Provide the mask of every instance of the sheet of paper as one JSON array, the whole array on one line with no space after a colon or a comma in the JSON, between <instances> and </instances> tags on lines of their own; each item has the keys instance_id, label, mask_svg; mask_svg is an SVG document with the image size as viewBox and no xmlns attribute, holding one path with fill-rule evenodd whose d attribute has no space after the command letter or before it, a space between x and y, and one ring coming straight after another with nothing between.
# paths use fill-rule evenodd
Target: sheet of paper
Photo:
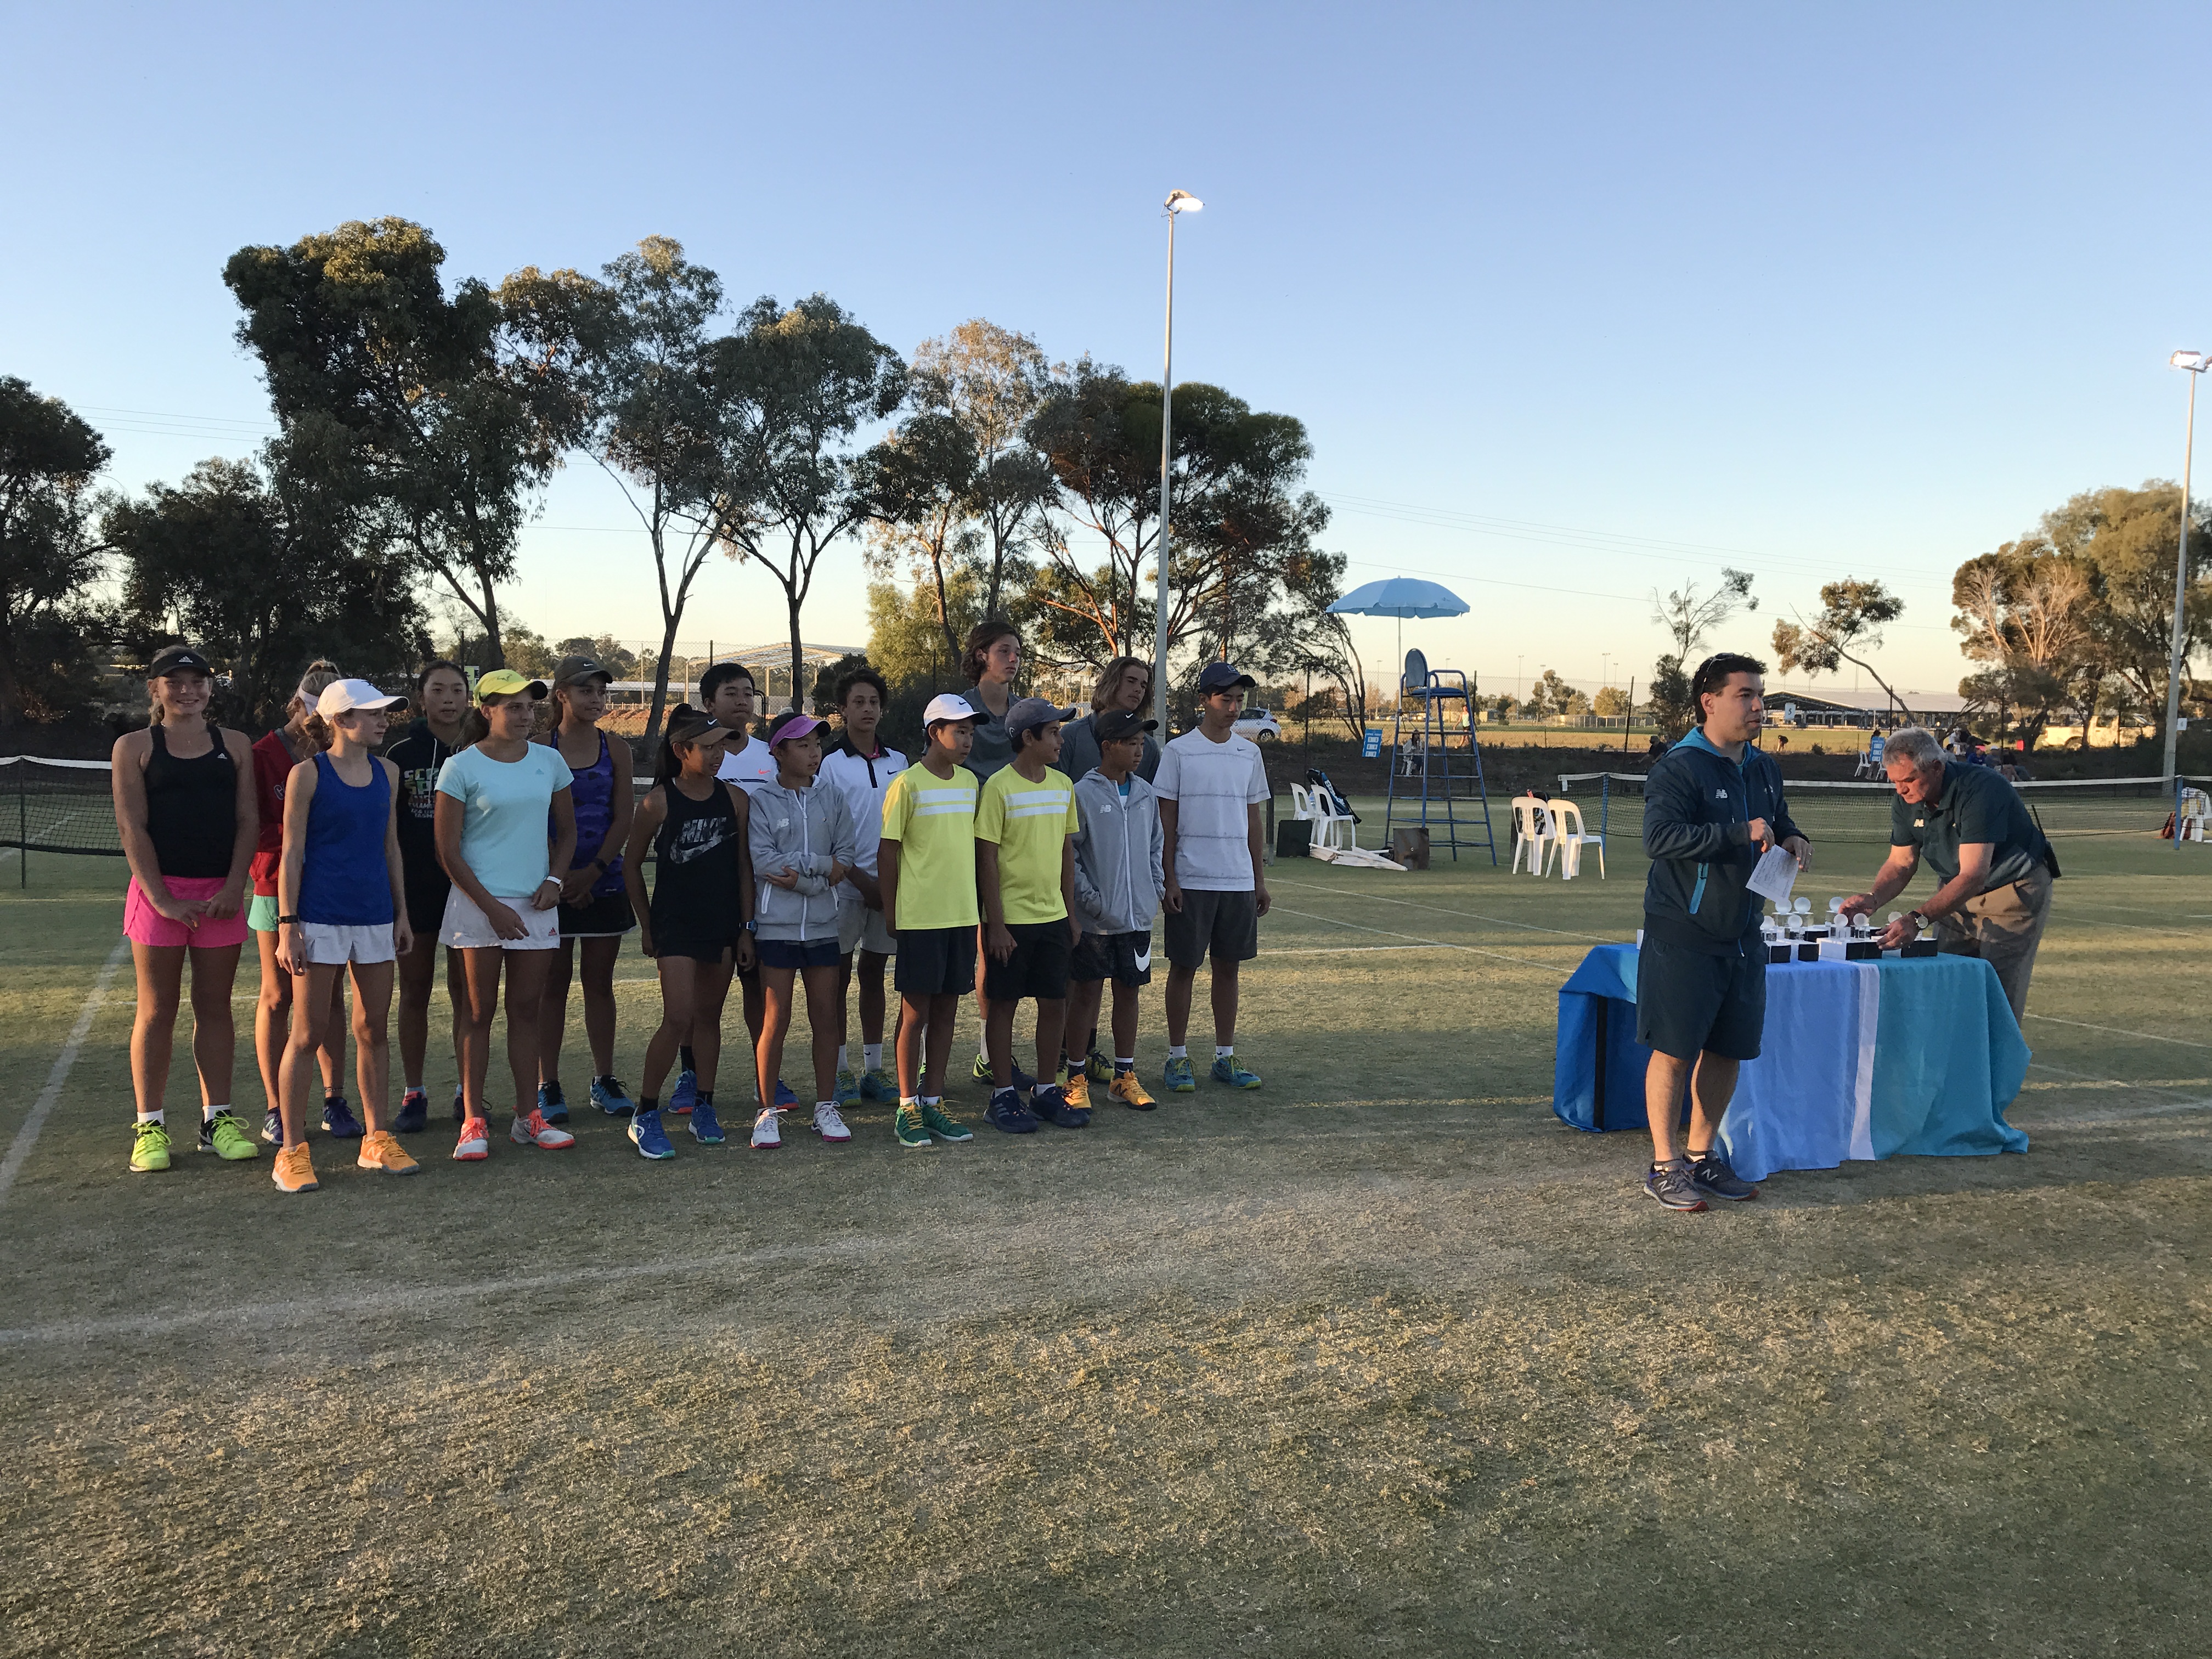
<instances>
[{"instance_id":1,"label":"sheet of paper","mask_svg":"<svg viewBox=\"0 0 2212 1659\"><path fill-rule=\"evenodd\" d=\"M1794 854L1778 846L1770 848L1762 857L1747 884L1749 890L1781 905L1790 900L1800 869Z\"/></svg>"}]
</instances>

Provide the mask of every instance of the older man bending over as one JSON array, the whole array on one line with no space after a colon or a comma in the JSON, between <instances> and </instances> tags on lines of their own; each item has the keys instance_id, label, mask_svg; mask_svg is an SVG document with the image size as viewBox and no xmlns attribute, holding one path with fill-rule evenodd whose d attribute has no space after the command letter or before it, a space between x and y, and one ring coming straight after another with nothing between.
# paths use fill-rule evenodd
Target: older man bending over
<instances>
[{"instance_id":1,"label":"older man bending over","mask_svg":"<svg viewBox=\"0 0 2212 1659\"><path fill-rule=\"evenodd\" d=\"M1925 729L1907 726L1889 738L1882 760L1897 798L1892 802L1891 851L1869 890L1849 898L1843 908L1847 915L1870 913L1905 889L1923 856L1942 884L1906 919L1883 931L1882 944L1893 947L1932 922L1943 951L1979 957L1991 963L2017 1019L2023 1017L2033 965L2047 918L2056 866L2047 842L2011 784L1993 769L1948 761L1937 740Z\"/></svg>"}]
</instances>

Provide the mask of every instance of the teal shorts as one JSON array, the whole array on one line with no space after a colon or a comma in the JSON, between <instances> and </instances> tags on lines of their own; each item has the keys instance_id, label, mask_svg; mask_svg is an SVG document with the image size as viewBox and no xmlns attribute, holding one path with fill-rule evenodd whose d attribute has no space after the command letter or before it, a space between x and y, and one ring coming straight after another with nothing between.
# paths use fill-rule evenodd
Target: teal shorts
<instances>
[{"instance_id":1,"label":"teal shorts","mask_svg":"<svg viewBox=\"0 0 2212 1659\"><path fill-rule=\"evenodd\" d=\"M275 933L278 927L278 902L275 896L255 895L252 897L247 912L248 926L253 932Z\"/></svg>"}]
</instances>

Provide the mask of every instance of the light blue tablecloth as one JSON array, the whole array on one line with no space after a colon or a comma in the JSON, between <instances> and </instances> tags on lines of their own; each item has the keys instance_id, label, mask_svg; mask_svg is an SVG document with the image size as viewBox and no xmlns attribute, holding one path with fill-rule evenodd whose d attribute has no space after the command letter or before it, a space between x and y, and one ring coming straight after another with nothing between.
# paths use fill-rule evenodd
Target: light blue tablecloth
<instances>
[{"instance_id":1,"label":"light blue tablecloth","mask_svg":"<svg viewBox=\"0 0 2212 1659\"><path fill-rule=\"evenodd\" d=\"M1767 970L1768 1007L1760 1058L1745 1064L1720 1139L1733 1167L1747 1180L1761 1180L1777 1170L1832 1168L1845 1159L1911 1155L1984 1155L2026 1150L2028 1138L2003 1120L2025 1078L2029 1053L1992 969L1978 958L1947 956L1925 960L1777 964ZM1643 1127L1642 1073L1650 1052L1634 1041L1636 947L1608 945L1592 951L1561 992L1554 1110L1565 1121L1584 1129Z\"/></svg>"}]
</instances>

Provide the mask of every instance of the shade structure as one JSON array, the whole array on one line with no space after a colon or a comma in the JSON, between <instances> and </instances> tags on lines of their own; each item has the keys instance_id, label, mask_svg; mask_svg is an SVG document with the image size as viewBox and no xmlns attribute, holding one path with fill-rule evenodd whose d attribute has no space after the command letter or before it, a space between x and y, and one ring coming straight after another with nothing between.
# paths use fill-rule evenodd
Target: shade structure
<instances>
[{"instance_id":1,"label":"shade structure","mask_svg":"<svg viewBox=\"0 0 2212 1659\"><path fill-rule=\"evenodd\" d=\"M1328 607L1328 612L1407 618L1434 618L1467 614L1470 607L1449 590L1433 581L1401 577L1385 579L1361 586Z\"/></svg>"}]
</instances>

